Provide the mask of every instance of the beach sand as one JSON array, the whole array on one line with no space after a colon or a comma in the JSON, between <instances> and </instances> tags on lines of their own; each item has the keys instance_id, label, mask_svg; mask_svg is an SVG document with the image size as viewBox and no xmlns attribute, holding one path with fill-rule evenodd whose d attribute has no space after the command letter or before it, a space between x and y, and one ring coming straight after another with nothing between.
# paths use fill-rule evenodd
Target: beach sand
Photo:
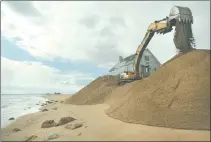
<instances>
[{"instance_id":1,"label":"beach sand","mask_svg":"<svg viewBox=\"0 0 211 142\"><path fill-rule=\"evenodd\" d=\"M57 134L60 136L56 139L51 141L65 141L102 140L114 140L149 141L154 141L152 140L161 141L175 141L179 140L184 141L210 141L210 131L192 130L186 130L166 128L149 126L138 124L132 124L123 122L112 118L107 116L104 111L110 107L105 104L89 105L80 105L80 106L61 103L59 102L70 97L71 96L65 95L44 95L50 100L58 100L58 102L53 103L43 107L49 110L45 112L38 112L31 114L26 115L19 118L5 128L2 129L1 138L2 141L25 141L29 137L33 135L38 136L31 141L46 141L49 134ZM66 124L55 127L47 128L41 128L41 124L46 120L54 119L57 123L61 117L65 117L67 116L71 116L84 123L82 127L72 130L65 128ZM18 128L22 130L18 132L13 132L13 128ZM57 107L57 110L53 110L53 108Z\"/></svg>"}]
</instances>

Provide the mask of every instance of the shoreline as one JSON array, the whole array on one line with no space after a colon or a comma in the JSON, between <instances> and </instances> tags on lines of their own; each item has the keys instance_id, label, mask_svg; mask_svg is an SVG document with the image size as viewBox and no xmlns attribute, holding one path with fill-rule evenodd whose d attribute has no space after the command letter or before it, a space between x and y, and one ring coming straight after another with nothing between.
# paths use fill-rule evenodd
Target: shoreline
<instances>
[{"instance_id":1,"label":"shoreline","mask_svg":"<svg viewBox=\"0 0 211 142\"><path fill-rule=\"evenodd\" d=\"M39 110L44 106L40 106L44 103L46 103L46 101L49 101L48 97L44 97L41 95L37 95L36 93L36 96L32 96L37 99L37 98L41 98L40 100L36 100L35 103L30 104L29 102L31 101L23 101L27 98L21 96L21 99L19 99L23 106L26 106L18 109L17 110L19 111L11 113L9 116L9 118L7 114L5 114L5 116L2 116L2 120L4 118L3 122L2 121L1 125L2 123L1 128L4 128L16 121L16 119L18 119L23 116L34 113L41 111ZM6 105L6 110L5 111L3 107L1 110L3 112L5 112L9 111L11 108L11 103L11 102L10 102ZM14 120L9 120L10 118L14 118ZM21 104L18 104L18 107L20 107ZM20 102L18 101L16 102L14 103L16 103ZM6 120L4 117L8 118ZM12 107L14 107L13 104ZM9 110L7 110L9 108L10 108ZM30 95L25 95L28 96ZM29 104L31 105L26 105ZM6 99L5 101L7 101ZM36 106L35 104L36 102ZM14 98L14 95L13 96Z\"/></svg>"},{"instance_id":2,"label":"shoreline","mask_svg":"<svg viewBox=\"0 0 211 142\"><path fill-rule=\"evenodd\" d=\"M64 98L60 97L61 96L64 96L66 99L66 95L69 99L70 95L68 94L66 94L62 95L64 94L59 94L60 96L58 98L57 97L56 95L52 94L42 94L44 95L40 95L39 97L47 99L45 101L41 103L42 102L38 103L39 108L38 110L27 113L24 114L16 117L12 117L16 119L12 120L8 120L9 122L3 125L4 126L0 128L2 129L5 128L16 121L16 120L21 118L22 117L26 115L28 115L39 112L40 111L43 109L45 109L46 105L44 106L41 105L45 103L46 103L46 102L54 99L54 98L59 99L57 100L64 100L62 99Z\"/></svg>"},{"instance_id":3,"label":"shoreline","mask_svg":"<svg viewBox=\"0 0 211 142\"><path fill-rule=\"evenodd\" d=\"M1 141L23 141L27 140L31 136L36 136L35 141L42 141L47 140L48 136L52 134L56 134L60 136L54 140L59 141L65 141L102 140L137 140L150 141L154 140L159 141L178 141L176 140L205 141L210 140L210 131L196 130L186 130L167 128L158 127L142 125L138 124L131 124L120 121L107 116L104 112L109 106L104 104L94 105L84 105L78 106L69 104L65 104L60 102L70 97L70 95L42 95L49 100L57 100L57 102L52 103L42 107L41 109L47 109L49 110L44 112L40 111L22 116L1 130L2 132ZM66 124L59 126L48 128L41 128L42 123L47 120L55 120L57 123L62 117L66 117L69 116L75 118L79 121L83 123L82 127L72 130L65 128ZM13 128L18 128L22 131L13 132ZM54 108L58 108L55 111Z\"/></svg>"}]
</instances>

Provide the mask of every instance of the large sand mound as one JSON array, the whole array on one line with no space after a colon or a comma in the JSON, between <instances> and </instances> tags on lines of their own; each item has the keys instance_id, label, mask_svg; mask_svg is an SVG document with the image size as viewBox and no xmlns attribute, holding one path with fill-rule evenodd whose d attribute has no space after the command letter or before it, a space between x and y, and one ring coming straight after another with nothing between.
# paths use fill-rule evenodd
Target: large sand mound
<instances>
[{"instance_id":1,"label":"large sand mound","mask_svg":"<svg viewBox=\"0 0 211 142\"><path fill-rule=\"evenodd\" d=\"M106 98L112 91L113 90L118 86L116 85L119 80L119 77L117 76L102 76L104 77L99 77L92 82L88 85L75 94L65 101L65 103L67 103L79 105L90 105L104 103L106 99Z\"/></svg>"},{"instance_id":2,"label":"large sand mound","mask_svg":"<svg viewBox=\"0 0 211 142\"><path fill-rule=\"evenodd\" d=\"M195 50L178 57L163 65L154 73L150 77L143 80L137 81L133 84L131 88L126 92L114 103L111 106L105 113L114 118L119 119L126 122L144 124L158 126L178 128L191 129L210 129L210 50Z\"/></svg>"},{"instance_id":3,"label":"large sand mound","mask_svg":"<svg viewBox=\"0 0 211 142\"><path fill-rule=\"evenodd\" d=\"M103 103L109 104L110 108L106 112L107 115L126 122L166 127L190 129L210 129L210 50L193 50L191 52L177 56L161 66L157 71L153 73L150 77L121 86L115 86L120 77L105 76L97 78L97 79L78 92L70 98L66 100L66 103L81 105L89 105Z\"/></svg>"}]
</instances>

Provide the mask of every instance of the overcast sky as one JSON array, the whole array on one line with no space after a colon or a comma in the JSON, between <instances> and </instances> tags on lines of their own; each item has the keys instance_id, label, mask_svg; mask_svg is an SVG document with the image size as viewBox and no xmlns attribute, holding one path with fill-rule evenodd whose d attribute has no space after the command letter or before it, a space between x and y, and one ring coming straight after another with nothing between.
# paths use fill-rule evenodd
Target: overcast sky
<instances>
[{"instance_id":1,"label":"overcast sky","mask_svg":"<svg viewBox=\"0 0 211 142\"><path fill-rule=\"evenodd\" d=\"M33 1L14 2L10 1L1 2L1 87L2 93L43 93L52 92L73 93L77 91L99 76L107 73L110 68L117 62L119 56L126 57L134 53L142 40L150 23L168 16L171 8L175 5L189 7L191 10L194 18L193 31L196 41L196 48L201 49L210 49L210 1L165 1L161 2L139 1L128 2L124 1L112 2L96 2L89 1L85 2L81 1L76 2L72 1L41 1L37 2ZM162 64L171 58L176 54L176 49L173 43L173 37L174 31L165 35L155 35L149 44L148 47Z\"/></svg>"}]
</instances>

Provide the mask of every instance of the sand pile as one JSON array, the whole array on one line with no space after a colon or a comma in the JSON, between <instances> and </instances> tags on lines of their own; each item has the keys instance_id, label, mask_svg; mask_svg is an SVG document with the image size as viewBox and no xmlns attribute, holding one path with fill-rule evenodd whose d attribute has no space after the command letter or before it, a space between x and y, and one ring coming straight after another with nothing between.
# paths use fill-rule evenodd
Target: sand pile
<instances>
[{"instance_id":1,"label":"sand pile","mask_svg":"<svg viewBox=\"0 0 211 142\"><path fill-rule=\"evenodd\" d=\"M162 66L148 78L138 81L134 82L130 88L125 93L121 92L121 96L110 107L106 112L109 116L127 122L144 124L158 126L177 128L192 129L210 129L210 51L202 50L193 50L174 59L167 63ZM114 93L118 94L118 90ZM90 92L86 92L87 94Z\"/></svg>"},{"instance_id":2,"label":"sand pile","mask_svg":"<svg viewBox=\"0 0 211 142\"><path fill-rule=\"evenodd\" d=\"M138 83L138 81L135 81L130 83L123 85L125 86L119 86L115 88L113 88L111 93L107 94L107 97L106 95L104 103L109 105L110 106L111 106L117 102L118 100L122 98L126 95L128 95L129 92L130 94L132 90L134 85Z\"/></svg>"},{"instance_id":3,"label":"sand pile","mask_svg":"<svg viewBox=\"0 0 211 142\"><path fill-rule=\"evenodd\" d=\"M67 103L79 105L88 105L104 103L106 99L106 98L112 91L113 90L117 87L117 83L119 80L119 76L109 76L109 75L107 76L99 77L85 87L75 94L65 101L65 103Z\"/></svg>"}]
</instances>

